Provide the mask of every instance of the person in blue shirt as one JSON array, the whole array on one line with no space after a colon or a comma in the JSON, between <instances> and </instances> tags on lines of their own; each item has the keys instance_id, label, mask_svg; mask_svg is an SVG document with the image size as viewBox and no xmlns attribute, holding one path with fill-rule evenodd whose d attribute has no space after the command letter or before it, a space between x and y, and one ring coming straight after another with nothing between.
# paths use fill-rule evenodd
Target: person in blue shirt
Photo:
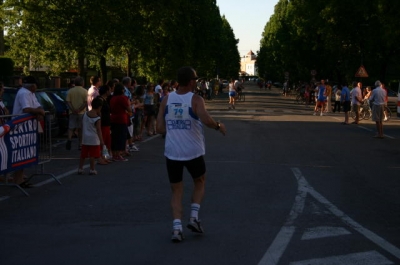
<instances>
[{"instance_id":1,"label":"person in blue shirt","mask_svg":"<svg viewBox=\"0 0 400 265\"><path fill-rule=\"evenodd\" d=\"M320 112L320 116L323 116L323 110L325 109L327 100L326 93L326 91L325 80L321 80L321 82L316 89L315 92L317 96L317 101L316 106L314 110L314 114L312 115L316 115L319 110Z\"/></svg>"},{"instance_id":2,"label":"person in blue shirt","mask_svg":"<svg viewBox=\"0 0 400 265\"><path fill-rule=\"evenodd\" d=\"M342 86L341 98L341 102L343 106L343 110L345 114L345 121L341 124L348 125L349 123L349 112L351 107L350 100L350 92L347 86L348 86L347 82L344 82Z\"/></svg>"}]
</instances>

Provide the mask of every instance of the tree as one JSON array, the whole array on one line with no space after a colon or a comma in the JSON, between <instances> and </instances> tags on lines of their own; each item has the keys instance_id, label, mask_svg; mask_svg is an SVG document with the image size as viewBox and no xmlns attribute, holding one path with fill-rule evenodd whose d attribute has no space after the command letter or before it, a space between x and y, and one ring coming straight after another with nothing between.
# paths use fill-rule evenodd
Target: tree
<instances>
[{"instance_id":1,"label":"tree","mask_svg":"<svg viewBox=\"0 0 400 265\"><path fill-rule=\"evenodd\" d=\"M85 59L89 62L88 66L98 69L103 79L107 79L108 65L116 65L124 69L127 75L134 73L153 81L161 77L174 79L176 70L183 65L192 65L203 75L208 77L213 75L221 58L230 57L228 64L219 64L219 68L226 69L236 74L239 70L239 57L233 32L226 20L221 18L215 0L203 0L192 2L181 0L170 0L151 1L139 0L134 2L126 0L117 1L111 0L73 0L69 1L55 0L5 0L1 10L6 14L6 25L9 34L7 38L11 48L8 54L16 61L19 66L34 65L47 65L49 74L55 74L76 67L81 75L85 75L86 68Z\"/></svg>"},{"instance_id":2,"label":"tree","mask_svg":"<svg viewBox=\"0 0 400 265\"><path fill-rule=\"evenodd\" d=\"M387 0L372 1L362 0L350 0L346 1L330 0L303 1L297 0L280 0L275 7L275 12L266 25L261 41L261 45L257 63L261 72L267 72L277 76L281 75L276 71L286 71L290 69L291 77L307 80L311 69L317 70L320 78L353 81L355 72L362 63L368 70L370 77L366 82L372 82L377 79L386 80L388 73L393 74L399 70L400 65L396 60L396 55L399 51L398 41L400 33L396 23L399 19L395 11L400 4Z\"/></svg>"}]
</instances>

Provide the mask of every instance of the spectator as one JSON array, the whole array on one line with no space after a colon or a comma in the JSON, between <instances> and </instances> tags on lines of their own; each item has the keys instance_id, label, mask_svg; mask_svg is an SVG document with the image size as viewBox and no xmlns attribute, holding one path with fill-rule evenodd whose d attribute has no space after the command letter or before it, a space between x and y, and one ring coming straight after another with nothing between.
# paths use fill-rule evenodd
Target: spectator
<instances>
[{"instance_id":1,"label":"spectator","mask_svg":"<svg viewBox=\"0 0 400 265\"><path fill-rule=\"evenodd\" d=\"M162 88L162 92L163 90L162 95L163 95L160 99L160 103L164 97L168 95L170 90L169 91L169 86L166 84L164 84Z\"/></svg>"},{"instance_id":2,"label":"spectator","mask_svg":"<svg viewBox=\"0 0 400 265\"><path fill-rule=\"evenodd\" d=\"M343 106L343 110L345 114L345 121L341 124L348 125L349 123L349 112L351 107L350 98L350 92L347 86L347 83L345 82L342 87L341 94L341 101Z\"/></svg>"},{"instance_id":3,"label":"spectator","mask_svg":"<svg viewBox=\"0 0 400 265\"><path fill-rule=\"evenodd\" d=\"M134 117L134 108L132 94L131 90L132 80L130 77L125 77L122 79L122 83L124 87L124 95L128 98L132 111L132 115L128 118L128 122L127 126L128 132L127 136L126 151L123 153L126 155L130 155L129 152L131 148L133 152L134 151L137 151L133 144L133 124L132 120Z\"/></svg>"},{"instance_id":4,"label":"spectator","mask_svg":"<svg viewBox=\"0 0 400 265\"><path fill-rule=\"evenodd\" d=\"M91 76L90 80L91 86L88 91L87 104L88 111L89 109L90 111L92 107L91 104L92 100L97 97L99 96L99 94L98 89L101 84L101 78L97 76Z\"/></svg>"},{"instance_id":5,"label":"spectator","mask_svg":"<svg viewBox=\"0 0 400 265\"><path fill-rule=\"evenodd\" d=\"M156 112L157 96L158 94L154 92L154 85L150 82L147 86L147 90L144 96L144 121L147 135L150 136L154 135L154 128L152 128L154 123Z\"/></svg>"},{"instance_id":6,"label":"spectator","mask_svg":"<svg viewBox=\"0 0 400 265\"><path fill-rule=\"evenodd\" d=\"M332 88L329 83L328 80L325 82L326 92L326 105L325 112L326 112L330 113L332 110L331 102L332 92Z\"/></svg>"},{"instance_id":7,"label":"spectator","mask_svg":"<svg viewBox=\"0 0 400 265\"><path fill-rule=\"evenodd\" d=\"M364 101L369 99L371 95L371 93L372 91L370 86L367 86L365 91L364 100Z\"/></svg>"},{"instance_id":8,"label":"spectator","mask_svg":"<svg viewBox=\"0 0 400 265\"><path fill-rule=\"evenodd\" d=\"M333 110L334 114L337 110L340 114L341 105L340 107L341 103L341 92L342 94L341 86L339 85L335 88L334 93L335 97L335 101Z\"/></svg>"},{"instance_id":9,"label":"spectator","mask_svg":"<svg viewBox=\"0 0 400 265\"><path fill-rule=\"evenodd\" d=\"M134 122L134 141L140 141L142 140L143 126L142 127L143 121L144 109L143 98L144 92L145 94L144 86L140 85L135 91L134 102L135 109Z\"/></svg>"},{"instance_id":10,"label":"spectator","mask_svg":"<svg viewBox=\"0 0 400 265\"><path fill-rule=\"evenodd\" d=\"M13 115L16 115L25 113L29 113L33 115L36 115L38 120L43 120L45 114L44 110L38 101L35 95L37 88L37 82L34 76L28 76L23 79L22 87L18 91L15 100L14 99ZM14 172L13 179L15 183L19 185L23 188L28 188L32 187L32 184L23 180L24 172L25 170L21 169Z\"/></svg>"},{"instance_id":11,"label":"spectator","mask_svg":"<svg viewBox=\"0 0 400 265\"><path fill-rule=\"evenodd\" d=\"M164 79L159 79L157 84L154 90L155 92L159 94L159 98L163 97L162 96L162 87L164 83Z\"/></svg>"},{"instance_id":12,"label":"spectator","mask_svg":"<svg viewBox=\"0 0 400 265\"><path fill-rule=\"evenodd\" d=\"M132 113L130 103L128 99L124 94L124 86L119 83L115 85L114 93L110 101L111 125L111 149L114 161L129 161L121 156L126 150L126 143L128 131L127 127L128 123L128 120Z\"/></svg>"},{"instance_id":13,"label":"spectator","mask_svg":"<svg viewBox=\"0 0 400 265\"><path fill-rule=\"evenodd\" d=\"M178 86L178 84L176 80L171 80L170 85L170 91L176 91Z\"/></svg>"},{"instance_id":14,"label":"spectator","mask_svg":"<svg viewBox=\"0 0 400 265\"><path fill-rule=\"evenodd\" d=\"M101 149L104 144L102 136L101 127L101 110L103 102L100 98L95 98L92 102L92 109L84 114L83 118L82 135L82 147L79 164L78 175L84 174L83 167L86 158L89 158L90 162L90 168L89 175L97 175L97 171L95 169L95 159L101 157Z\"/></svg>"},{"instance_id":15,"label":"spectator","mask_svg":"<svg viewBox=\"0 0 400 265\"><path fill-rule=\"evenodd\" d=\"M69 112L68 139L66 145L66 150L71 150L71 141L73 135L76 129L78 133L78 138L79 144L78 142L79 149L81 149L82 141L82 119L84 114L87 107L88 91L83 88L84 82L82 77L77 76L74 81L75 86L69 89L67 93L66 101L69 108Z\"/></svg>"},{"instance_id":16,"label":"spectator","mask_svg":"<svg viewBox=\"0 0 400 265\"><path fill-rule=\"evenodd\" d=\"M372 91L370 98L370 102L372 103L372 120L376 122L377 134L373 137L375 138L384 139L383 130L384 109L385 107L385 98L387 94L385 90L383 88L381 83L378 79L375 83L376 88Z\"/></svg>"},{"instance_id":17,"label":"spectator","mask_svg":"<svg viewBox=\"0 0 400 265\"><path fill-rule=\"evenodd\" d=\"M353 124L359 124L360 116L360 104L361 104L363 100L362 99L361 87L362 85L361 83L353 82L353 88L351 93L352 97L351 101L352 105L352 110L355 114L355 121L351 123Z\"/></svg>"},{"instance_id":18,"label":"spectator","mask_svg":"<svg viewBox=\"0 0 400 265\"><path fill-rule=\"evenodd\" d=\"M115 84L119 83L113 80L111 80L107 82L107 86L111 87L110 88L110 93L111 93L107 100L109 101L111 97L111 94L112 96L114 91L115 85Z\"/></svg>"},{"instance_id":19,"label":"spectator","mask_svg":"<svg viewBox=\"0 0 400 265\"><path fill-rule=\"evenodd\" d=\"M385 105L384 103L385 107L384 116L384 121L387 121L387 113L386 109L388 105L388 91L384 83L381 83L382 87L385 91L386 92L385 101Z\"/></svg>"},{"instance_id":20,"label":"spectator","mask_svg":"<svg viewBox=\"0 0 400 265\"><path fill-rule=\"evenodd\" d=\"M111 94L111 89L108 85L104 85L99 87L99 99L102 100L101 117L101 130L104 144L106 147L109 153L111 154L111 129L110 108L109 104L108 99ZM102 156L101 156L98 161L97 163L101 165L106 165L111 162L106 158Z\"/></svg>"},{"instance_id":21,"label":"spectator","mask_svg":"<svg viewBox=\"0 0 400 265\"><path fill-rule=\"evenodd\" d=\"M4 86L3 82L0 82L0 121L0 125L2 125L6 122L7 118L1 116L8 115L10 114L9 111L5 105L2 99L4 92Z\"/></svg>"}]
</instances>

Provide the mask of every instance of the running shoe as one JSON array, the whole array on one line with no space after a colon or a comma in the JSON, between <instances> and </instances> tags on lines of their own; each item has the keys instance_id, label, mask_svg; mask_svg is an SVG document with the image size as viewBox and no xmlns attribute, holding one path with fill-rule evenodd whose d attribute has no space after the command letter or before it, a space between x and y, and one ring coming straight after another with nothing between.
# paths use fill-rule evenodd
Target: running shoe
<instances>
[{"instance_id":1,"label":"running shoe","mask_svg":"<svg viewBox=\"0 0 400 265\"><path fill-rule=\"evenodd\" d=\"M195 220L189 220L189 225L188 223L187 228L189 228L192 232L199 233L204 233L204 231L201 225L201 222L199 220L193 219Z\"/></svg>"},{"instance_id":2,"label":"running shoe","mask_svg":"<svg viewBox=\"0 0 400 265\"><path fill-rule=\"evenodd\" d=\"M184 235L183 235L182 231L178 230L173 230L171 239L173 242L177 242L177 243L182 241L184 239Z\"/></svg>"}]
</instances>

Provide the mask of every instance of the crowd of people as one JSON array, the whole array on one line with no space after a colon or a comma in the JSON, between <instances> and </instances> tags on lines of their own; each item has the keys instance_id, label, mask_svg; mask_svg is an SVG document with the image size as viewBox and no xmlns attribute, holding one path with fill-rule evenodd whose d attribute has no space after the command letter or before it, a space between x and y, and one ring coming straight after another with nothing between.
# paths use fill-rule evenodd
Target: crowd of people
<instances>
[{"instance_id":1,"label":"crowd of people","mask_svg":"<svg viewBox=\"0 0 400 265\"><path fill-rule=\"evenodd\" d=\"M90 77L91 86L87 91L84 87L83 80L79 75L74 81L74 85L68 90L66 101L70 110L69 129L66 149L71 150L72 143L71 138L76 132L78 139L78 148L81 152L81 160L79 165L78 174L84 174L83 170L84 158L90 158L90 169L89 174L97 174L95 167L95 159L99 165L107 165L114 162L128 161L127 157L130 153L140 151L136 144L141 141L144 131L147 136L157 135L156 124L156 118L161 100L172 91L175 91L178 85L176 81L166 82L162 79L158 80L157 85L150 83L143 85L138 85L135 79L126 76L120 81L116 79L111 80L102 85L101 77L95 76ZM95 151L91 146L96 146Z\"/></svg>"},{"instance_id":2,"label":"crowd of people","mask_svg":"<svg viewBox=\"0 0 400 265\"><path fill-rule=\"evenodd\" d=\"M364 88L361 82L353 82L351 91L348 87L348 85L345 81L342 85L337 85L333 90L328 82L322 80L316 84L313 90L315 97L315 106L313 115L317 115L318 112L322 117L324 112L336 112L340 113L342 108L345 118L343 123L341 124L346 125L350 124L349 120L349 112L352 111L355 115L354 120L351 124L359 124L360 120L360 109L362 106L371 108L372 116L372 120L376 122L377 134L373 137L382 139L384 138L382 122L387 120L387 113L385 109L388 103L388 95L387 90L384 84L378 80L375 83L375 89L368 86ZM310 94L310 86L305 85L305 92L307 98ZM332 109L331 100L333 94L335 101ZM309 103L312 100L308 99Z\"/></svg>"}]
</instances>

